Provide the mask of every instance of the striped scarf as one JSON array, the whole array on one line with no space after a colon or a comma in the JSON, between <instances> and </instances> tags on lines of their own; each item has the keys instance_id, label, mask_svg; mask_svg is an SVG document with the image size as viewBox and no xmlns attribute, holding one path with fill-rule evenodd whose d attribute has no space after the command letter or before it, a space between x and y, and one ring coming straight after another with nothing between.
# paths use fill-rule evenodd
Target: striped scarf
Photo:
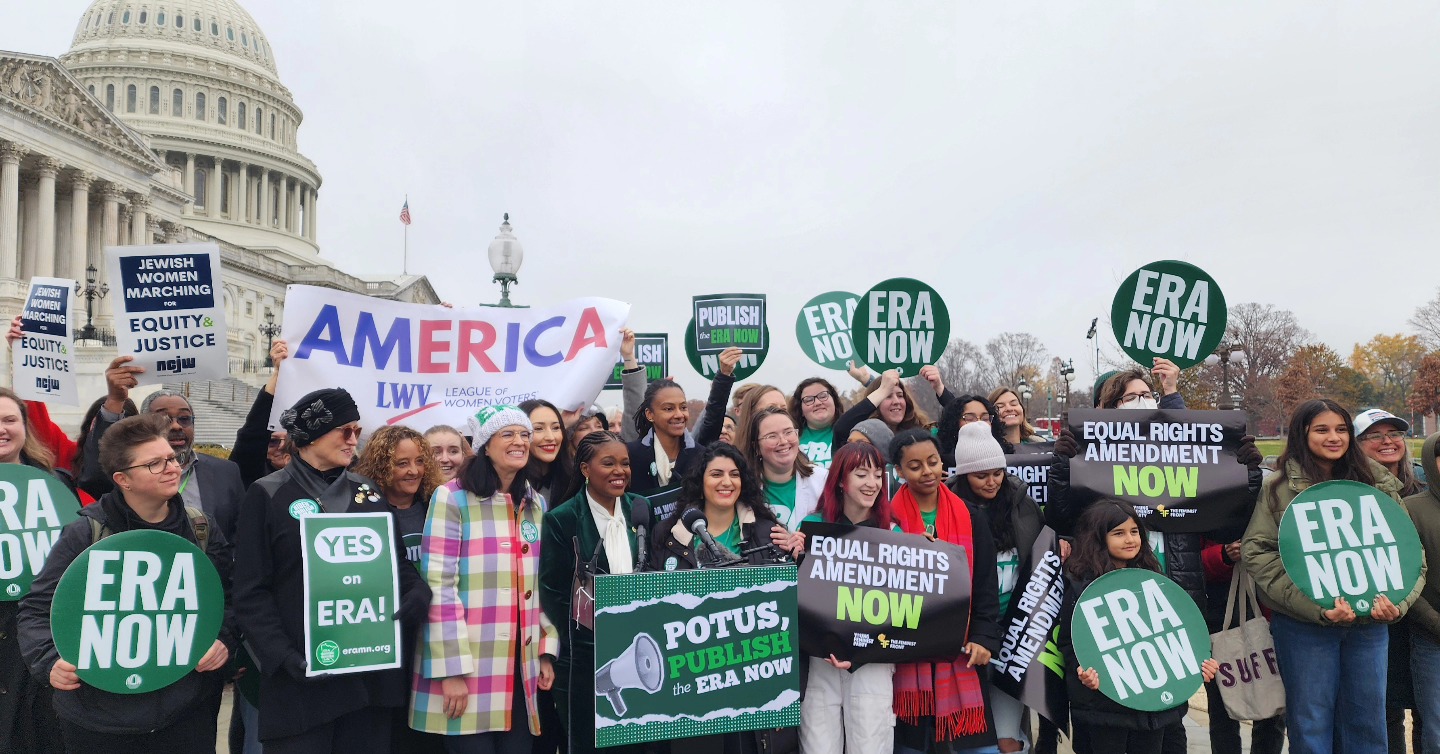
<instances>
[{"instance_id":1,"label":"striped scarf","mask_svg":"<svg viewBox=\"0 0 1440 754\"><path fill-rule=\"evenodd\" d=\"M919 718L934 715L936 741L947 741L984 732L987 726L983 694L977 670L967 665L964 655L950 663L912 663L896 665L894 679L894 707L897 717L911 724L917 724ZM972 524L966 504L943 484L938 487L936 538L965 548L972 585L974 570ZM910 488L907 484L901 487L892 502L892 510L903 531L924 536L925 524Z\"/></svg>"}]
</instances>

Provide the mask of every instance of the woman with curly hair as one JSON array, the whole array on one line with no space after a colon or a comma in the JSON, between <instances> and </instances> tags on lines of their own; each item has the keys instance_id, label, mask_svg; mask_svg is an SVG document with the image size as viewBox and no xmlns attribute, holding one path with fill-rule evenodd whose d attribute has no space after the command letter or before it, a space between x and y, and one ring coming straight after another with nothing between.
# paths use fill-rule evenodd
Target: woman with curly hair
<instances>
[{"instance_id":1,"label":"woman with curly hair","mask_svg":"<svg viewBox=\"0 0 1440 754\"><path fill-rule=\"evenodd\" d=\"M404 545L405 558L412 563L419 563L421 542L429 501L434 490L442 483L438 460L434 456L429 443L418 431L405 426L387 426L376 431L366 444L355 469L357 473L376 482L396 520Z\"/></svg>"}]
</instances>

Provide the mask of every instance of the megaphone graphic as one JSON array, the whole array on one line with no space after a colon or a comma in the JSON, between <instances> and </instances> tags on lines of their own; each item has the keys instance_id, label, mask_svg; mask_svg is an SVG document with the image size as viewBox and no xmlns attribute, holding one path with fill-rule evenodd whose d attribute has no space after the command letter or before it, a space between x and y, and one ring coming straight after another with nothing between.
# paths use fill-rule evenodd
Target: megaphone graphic
<instances>
[{"instance_id":1,"label":"megaphone graphic","mask_svg":"<svg viewBox=\"0 0 1440 754\"><path fill-rule=\"evenodd\" d=\"M658 643L648 634L640 633L622 654L608 662L595 675L595 695L607 698L617 715L625 716L627 709L620 692L624 689L639 688L652 695L661 689L664 675L663 669L664 663Z\"/></svg>"}]
</instances>

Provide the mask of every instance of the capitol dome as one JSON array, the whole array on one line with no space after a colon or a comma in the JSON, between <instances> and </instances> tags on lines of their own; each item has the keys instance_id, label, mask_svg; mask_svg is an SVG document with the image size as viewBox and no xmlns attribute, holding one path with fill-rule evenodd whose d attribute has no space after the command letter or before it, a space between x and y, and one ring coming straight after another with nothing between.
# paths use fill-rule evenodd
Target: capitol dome
<instances>
[{"instance_id":1,"label":"capitol dome","mask_svg":"<svg viewBox=\"0 0 1440 754\"><path fill-rule=\"evenodd\" d=\"M81 14L70 50L59 60L100 102L148 139L155 152L182 176L183 188L193 199L186 223L201 231L246 248L269 253L288 263L314 263L318 256L317 229L319 174L315 165L298 151L297 133L304 116L280 80L273 50L254 18L235 0L96 0Z\"/></svg>"}]
</instances>

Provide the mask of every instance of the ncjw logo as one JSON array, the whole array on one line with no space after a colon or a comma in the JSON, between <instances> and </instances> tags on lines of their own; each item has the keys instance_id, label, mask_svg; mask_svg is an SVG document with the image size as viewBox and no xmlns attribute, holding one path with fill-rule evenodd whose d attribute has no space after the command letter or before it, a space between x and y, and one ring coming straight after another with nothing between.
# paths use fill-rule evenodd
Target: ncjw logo
<instances>
[{"instance_id":1,"label":"ncjw logo","mask_svg":"<svg viewBox=\"0 0 1440 754\"><path fill-rule=\"evenodd\" d=\"M338 564L366 562L376 559L382 550L382 545L379 535L373 530L362 527L339 527L328 529L316 538L316 552L326 562Z\"/></svg>"},{"instance_id":2,"label":"ncjw logo","mask_svg":"<svg viewBox=\"0 0 1440 754\"><path fill-rule=\"evenodd\" d=\"M197 358L179 358L156 361L156 371L161 373L180 374L185 372L195 370L197 363Z\"/></svg>"},{"instance_id":3,"label":"ncjw logo","mask_svg":"<svg viewBox=\"0 0 1440 754\"><path fill-rule=\"evenodd\" d=\"M35 377L35 385L36 389L47 393L57 392L60 388L60 382L54 378L46 376Z\"/></svg>"}]
</instances>

